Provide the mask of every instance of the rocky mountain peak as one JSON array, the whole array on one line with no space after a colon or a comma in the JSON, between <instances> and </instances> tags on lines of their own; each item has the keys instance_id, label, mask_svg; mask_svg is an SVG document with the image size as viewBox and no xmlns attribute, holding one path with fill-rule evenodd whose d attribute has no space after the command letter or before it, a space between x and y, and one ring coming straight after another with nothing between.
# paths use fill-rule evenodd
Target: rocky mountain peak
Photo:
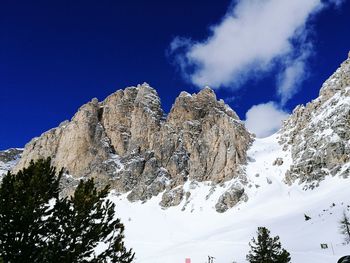
<instances>
[{"instance_id":1,"label":"rocky mountain peak","mask_svg":"<svg viewBox=\"0 0 350 263\"><path fill-rule=\"evenodd\" d=\"M129 192L128 198L132 201L139 200L146 200L163 192L162 206L177 205L186 195L182 186L188 181L210 181L214 183L219 183L244 175L243 167L246 162L246 152L252 141L252 137L234 111L222 101L218 101L213 90L206 88L193 95L182 92L176 100L165 121L160 99L156 91L146 83L116 91L100 103L96 98L82 106L70 120L34 139L26 145L23 155L15 171L27 165L33 159L52 157L54 166L66 169L66 176L65 190L76 185L76 178L84 178L95 177L98 184L103 185L108 183L120 193ZM171 197L176 196L175 201Z\"/></svg>"},{"instance_id":2,"label":"rocky mountain peak","mask_svg":"<svg viewBox=\"0 0 350 263\"><path fill-rule=\"evenodd\" d=\"M199 91L198 96L201 97L205 97L210 98L214 100L217 100L215 92L208 86L205 86L204 88Z\"/></svg>"}]
</instances>

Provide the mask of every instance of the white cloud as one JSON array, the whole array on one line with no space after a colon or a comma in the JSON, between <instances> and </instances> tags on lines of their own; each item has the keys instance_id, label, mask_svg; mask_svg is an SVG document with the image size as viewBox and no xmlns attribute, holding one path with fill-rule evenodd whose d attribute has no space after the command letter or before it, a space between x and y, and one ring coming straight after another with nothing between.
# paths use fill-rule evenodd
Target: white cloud
<instances>
[{"instance_id":1,"label":"white cloud","mask_svg":"<svg viewBox=\"0 0 350 263\"><path fill-rule=\"evenodd\" d=\"M283 64L277 83L281 85L277 90L283 104L296 93L297 87L303 80L302 73L306 68L306 63L310 53L309 49L304 50L304 46L309 46L307 22L311 16L331 4L340 5L343 0L328 0L324 1L318 0L237 0L235 5L230 8L220 23L211 27L209 37L205 41L196 42L190 39L176 37L170 45L170 50L173 55L185 78L197 86L202 87L208 85L215 89L222 87L237 89L249 78L256 78L269 71L273 66ZM293 76L297 78L294 82Z\"/></svg>"},{"instance_id":2,"label":"white cloud","mask_svg":"<svg viewBox=\"0 0 350 263\"><path fill-rule=\"evenodd\" d=\"M277 131L281 127L282 121L286 119L289 115L288 113L280 109L278 105L273 102L269 102L263 104L255 105L248 110L246 114L245 127L251 132L255 133L257 137L262 138L271 135Z\"/></svg>"},{"instance_id":3,"label":"white cloud","mask_svg":"<svg viewBox=\"0 0 350 263\"><path fill-rule=\"evenodd\" d=\"M253 106L246 114L246 126L259 137L266 137L279 129L282 121L289 115L282 108L299 90L302 83L308 75L308 59L313 53L313 44L310 38L312 28L309 22L312 16L331 6L338 8L347 0L233 0L233 4L220 22L210 28L210 33L206 39L202 41L179 37L174 38L169 48L175 62L179 67L184 78L200 88L208 85L215 89L224 88L232 90L239 89L248 79L259 78L273 70L276 75L276 93L279 99L278 103L271 102Z\"/></svg>"},{"instance_id":4,"label":"white cloud","mask_svg":"<svg viewBox=\"0 0 350 263\"><path fill-rule=\"evenodd\" d=\"M291 59L286 59L283 64L284 64L284 70L281 70L277 78L277 95L279 96L281 105L284 106L286 102L292 98L299 90L300 84L308 77L307 60L312 52L311 44L309 44L304 47L302 54L298 56Z\"/></svg>"}]
</instances>

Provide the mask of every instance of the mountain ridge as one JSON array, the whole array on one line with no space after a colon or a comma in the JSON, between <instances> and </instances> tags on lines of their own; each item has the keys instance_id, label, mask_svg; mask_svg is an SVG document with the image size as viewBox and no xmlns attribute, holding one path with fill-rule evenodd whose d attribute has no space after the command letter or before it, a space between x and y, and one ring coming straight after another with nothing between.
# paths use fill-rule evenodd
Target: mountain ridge
<instances>
[{"instance_id":1,"label":"mountain ridge","mask_svg":"<svg viewBox=\"0 0 350 263\"><path fill-rule=\"evenodd\" d=\"M67 169L64 180L64 194L69 194L80 178L95 177L98 185L110 184L119 194L128 193L128 201L146 201L160 194L162 198L159 204L164 208L178 205L184 201L189 202L192 191L184 189L186 182L195 185L200 182L209 182L214 192L216 186L231 185L218 197L215 209L219 212L224 212L237 204L249 200L246 192L250 185L246 171L251 161L247 155L255 137L245 129L244 124L233 110L221 100L217 100L214 91L207 87L196 94L181 92L175 101L169 114L165 115L157 92L146 83L144 84L117 91L99 103L96 98L82 106L71 119L44 133L27 144L20 160L13 164L15 172L24 167L33 159L52 157L54 166ZM350 152L349 140L350 90L350 58L348 58L322 86L319 97L306 105L298 105L277 134L276 139L291 160L284 173L284 182L291 186L295 181L303 185L304 189L314 188L329 175L346 178L350 172L349 160ZM285 157L277 156L272 165L276 168L286 162ZM324 118L315 118L316 114Z\"/></svg>"},{"instance_id":2,"label":"mountain ridge","mask_svg":"<svg viewBox=\"0 0 350 263\"><path fill-rule=\"evenodd\" d=\"M244 262L249 249L248 244L257 227L265 226L271 229L272 235L280 235L283 246L291 253L293 263L315 262L322 263L335 262L349 251L349 246L344 244L341 236L338 232L339 220L344 212L350 213L349 191L350 177L349 147L350 103L350 56L325 83L320 91L319 97L304 106L298 106L284 123L280 131L267 138L256 138L244 129L243 124L229 107L216 99L213 91L206 89L200 94L191 95L185 92L179 94L175 109L165 117L159 107L160 103L151 93L146 100L139 99L148 93L139 94L138 101L135 88L118 91L110 96L102 106L96 99L82 106L70 122L65 122L28 143L23 155L21 149L0 152L0 175L10 169L19 169L33 157L50 156L62 158L73 159L72 171L67 169L62 181L62 195L68 195L80 179L88 178L78 174L74 176L70 173L77 169L76 162L89 172L95 167L83 164L92 160L103 171L111 174L110 179L121 179L121 184L112 184L112 190L108 198L115 203L118 216L125 225L125 241L127 246L133 248L136 253L136 262L149 263L172 263L183 262L185 258L191 258L193 262L204 262L208 255L214 256L217 262ZM236 173L215 173L212 164L217 163L226 165L231 162L227 169ZM77 149L71 149L86 141L91 146L81 145L81 156L76 160ZM96 178L98 184L114 182L103 175ZM106 131L115 135L115 149ZM112 124L115 114L120 119L119 126ZM326 244L334 249L320 249L320 244ZM242 152L241 159L236 160L234 152ZM243 143L232 143L243 135ZM137 121L140 116L144 116L139 127ZM192 168L188 163L198 161ZM58 139L66 132L65 139ZM163 162L168 165L167 169L162 166ZM311 219L305 221L305 214ZM108 115L103 121L103 113ZM20 154L26 158L19 159ZM223 157L218 154L225 152ZM231 155L232 159L224 158ZM152 125L147 126L149 120Z\"/></svg>"},{"instance_id":3,"label":"mountain ridge","mask_svg":"<svg viewBox=\"0 0 350 263\"><path fill-rule=\"evenodd\" d=\"M187 181L211 181L217 184L236 178L243 179L243 167L246 163L246 153L254 137L248 132L234 111L221 100L217 100L214 91L208 87L193 95L182 92L175 101L171 110L165 118L157 92L146 83L116 91L101 102L94 99L81 107L70 121L66 121L31 141L26 145L21 159L14 169L15 172L26 166L32 160L51 157L53 165L59 168L66 168L67 180L64 189L73 188L77 181L70 179L94 177L97 184L101 186L108 184L121 193L130 192L128 196L130 201L145 201L161 193L163 198L160 204L164 207L176 205L191 194L180 187ZM240 188L238 196L243 195L242 188Z\"/></svg>"}]
</instances>

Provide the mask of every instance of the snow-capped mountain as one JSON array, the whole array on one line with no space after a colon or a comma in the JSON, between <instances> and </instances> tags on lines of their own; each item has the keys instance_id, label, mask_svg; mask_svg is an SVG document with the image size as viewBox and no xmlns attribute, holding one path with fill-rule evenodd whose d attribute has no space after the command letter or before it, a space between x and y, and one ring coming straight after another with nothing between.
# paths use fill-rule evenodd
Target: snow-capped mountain
<instances>
[{"instance_id":1,"label":"snow-capped mountain","mask_svg":"<svg viewBox=\"0 0 350 263\"><path fill-rule=\"evenodd\" d=\"M52 157L53 165L59 168L65 168L67 173L74 178L82 178L94 177L99 185L109 184L120 193L128 193L128 200L133 201L146 201L158 194L162 194L161 207L178 206L183 199L189 199L191 192L184 189L185 182L213 182L213 186L226 182L233 178L237 180L237 185L221 198L217 206L217 211L224 211L245 197L243 185L245 183L244 166L247 161L246 155L253 138L235 112L222 101L218 101L213 91L207 87L196 94L191 95L183 91L176 100L169 114L164 116L157 92L145 83L139 86L119 90L100 103L95 99L81 107L72 119L34 139L26 145L21 159L16 167L15 171L26 166L33 159Z\"/></svg>"},{"instance_id":2,"label":"snow-capped mountain","mask_svg":"<svg viewBox=\"0 0 350 263\"><path fill-rule=\"evenodd\" d=\"M292 263L312 262L325 263L334 262L342 255L350 252L350 247L342 244L342 237L338 232L338 222L343 211L349 211L350 161L350 56L321 88L319 97L304 106L298 106L284 124L279 132L267 138L259 139L247 131L243 123L232 109L222 101L218 101L213 91L207 87L197 94L180 93L167 117L163 112L157 92L147 84L119 90L100 103L95 99L81 107L72 119L32 140L26 145L19 163L7 163L3 171L12 167L15 172L24 167L33 159L52 157L54 166L66 168L66 186L73 189L77 179L95 177L98 185L111 184L113 189L110 198L116 202L118 214L126 226L126 244L134 248L138 262L146 263L169 262L184 262L185 258L191 258L193 262L205 262L208 255L214 256L217 262L245 262L249 240L253 237L258 226L267 226L274 235L279 235L283 244L292 255ZM327 243L330 248L323 251L320 247L320 243ZM306 222L304 214L312 218Z\"/></svg>"}]
</instances>

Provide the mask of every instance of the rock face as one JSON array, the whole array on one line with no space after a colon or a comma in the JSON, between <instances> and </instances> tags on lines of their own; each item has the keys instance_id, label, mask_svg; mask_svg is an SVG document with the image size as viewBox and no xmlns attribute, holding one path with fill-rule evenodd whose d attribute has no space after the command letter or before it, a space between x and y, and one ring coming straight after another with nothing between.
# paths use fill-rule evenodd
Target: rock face
<instances>
[{"instance_id":1,"label":"rock face","mask_svg":"<svg viewBox=\"0 0 350 263\"><path fill-rule=\"evenodd\" d=\"M164 191L161 205L165 207L179 204L183 198L184 194L182 186L186 181L211 181L215 183L220 183L242 175L242 168L246 161L246 152L253 139L233 110L222 101L218 101L213 91L207 87L196 94L191 95L183 91L176 100L168 116L164 116L160 101L156 91L144 82L144 84L119 90L100 102L95 99L81 107L71 120L63 122L60 126L49 131L34 139L26 145L22 158L13 171L17 171L28 165L30 161L41 158L52 157L53 163L56 167L65 169L69 179L95 177L98 184L102 185L109 184L120 193L129 192L128 197L130 201L144 201Z\"/></svg>"},{"instance_id":2,"label":"rock face","mask_svg":"<svg viewBox=\"0 0 350 263\"><path fill-rule=\"evenodd\" d=\"M31 160L36 160L40 158L46 158L51 156L53 163L58 169L65 168L69 174L84 176L89 174L97 176L102 168L103 162L109 158L112 149L109 145L109 140L102 126L99 121L99 114L100 106L95 98L92 101L82 106L74 116L70 122L64 122L57 128L55 128L34 139L26 145L21 160L15 168L15 172L19 169L28 165Z\"/></svg>"},{"instance_id":3,"label":"rock face","mask_svg":"<svg viewBox=\"0 0 350 263\"><path fill-rule=\"evenodd\" d=\"M181 173L188 174L190 179L201 181L207 181L222 182L235 176L240 169L240 165L246 163L246 152L251 140L250 134L246 130L236 114L236 113L221 101L218 102L214 93L211 89L207 88L192 96L182 92L177 99L168 117L166 125L163 126L161 132L163 138L167 140L167 144L181 156L181 166L178 166L177 155L165 152L159 148L157 152L161 153L160 157L168 159L171 163L171 170L173 175ZM190 164L186 170L186 163Z\"/></svg>"},{"instance_id":4,"label":"rock face","mask_svg":"<svg viewBox=\"0 0 350 263\"><path fill-rule=\"evenodd\" d=\"M284 149L291 149L293 164L287 173L286 178L287 183L291 183L297 180L301 183L306 183L309 187L313 187L326 176L338 174L344 177L350 176L350 168L349 164L350 160L350 56L323 85L318 98L309 103L305 106L298 106L293 112L290 118L285 122L281 131L280 143L284 145Z\"/></svg>"}]
</instances>

